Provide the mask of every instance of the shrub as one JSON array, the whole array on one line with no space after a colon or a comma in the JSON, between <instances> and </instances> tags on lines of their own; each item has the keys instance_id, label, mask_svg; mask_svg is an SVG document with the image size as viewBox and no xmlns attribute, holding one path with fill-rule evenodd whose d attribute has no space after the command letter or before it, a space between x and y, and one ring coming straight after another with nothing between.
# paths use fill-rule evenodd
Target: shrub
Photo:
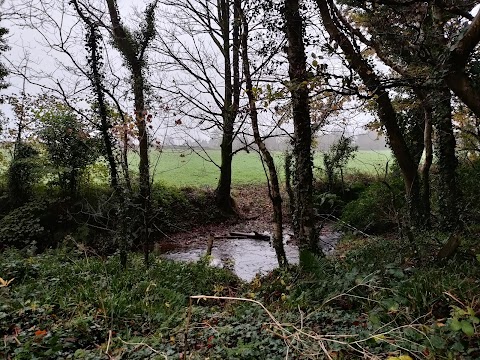
<instances>
[{"instance_id":1,"label":"shrub","mask_svg":"<svg viewBox=\"0 0 480 360\"><path fill-rule=\"evenodd\" d=\"M373 175L357 172L350 172L344 176L344 183L335 182L333 186L329 187L329 183L320 179L315 183L314 200L314 205L317 212L321 214L333 215L339 217L342 213L345 206L350 202L358 199L361 194L373 183L379 180Z\"/></svg>"},{"instance_id":2,"label":"shrub","mask_svg":"<svg viewBox=\"0 0 480 360\"><path fill-rule=\"evenodd\" d=\"M397 225L400 210L404 204L403 190L403 185L400 179L393 179L391 184L388 186L384 183L376 183L371 185L360 195L358 199L347 204L342 215L342 220L360 230L371 232L380 232L388 230Z\"/></svg>"},{"instance_id":3,"label":"shrub","mask_svg":"<svg viewBox=\"0 0 480 360\"><path fill-rule=\"evenodd\" d=\"M16 146L14 159L11 162L8 169L7 185L9 202L15 206L18 206L23 204L31 198L34 186L38 180L40 168L38 152L34 147L28 144L19 142Z\"/></svg>"},{"instance_id":4,"label":"shrub","mask_svg":"<svg viewBox=\"0 0 480 360\"><path fill-rule=\"evenodd\" d=\"M154 222L158 228L163 232L171 232L190 227L199 224L203 224L223 219L215 206L214 193L197 189L180 189L159 184L155 184L152 189L152 206L154 213Z\"/></svg>"},{"instance_id":5,"label":"shrub","mask_svg":"<svg viewBox=\"0 0 480 360\"><path fill-rule=\"evenodd\" d=\"M79 181L87 166L95 163L101 153L102 143L99 137L91 135L90 130L71 112L60 107L54 110L45 112L40 118L42 122L43 126L39 133L39 138L45 146L47 150L49 159L58 175L59 184L63 191L71 195L76 195Z\"/></svg>"},{"instance_id":6,"label":"shrub","mask_svg":"<svg viewBox=\"0 0 480 360\"><path fill-rule=\"evenodd\" d=\"M478 180L480 177L480 160L469 163L461 163L458 170L458 177L459 189L461 189L464 205L465 203L465 211L461 214L467 222L476 223L480 218L480 189Z\"/></svg>"},{"instance_id":7,"label":"shrub","mask_svg":"<svg viewBox=\"0 0 480 360\"><path fill-rule=\"evenodd\" d=\"M321 193L316 192L314 195L314 206L318 214L327 216L330 215L338 216L345 205L344 201L342 200L340 196L334 193L327 192Z\"/></svg>"},{"instance_id":8,"label":"shrub","mask_svg":"<svg viewBox=\"0 0 480 360\"><path fill-rule=\"evenodd\" d=\"M51 237L52 219L53 217L50 211L50 202L46 201L32 201L15 209L9 213L0 220L0 241L4 246L21 248L33 246L43 248L48 246L48 241Z\"/></svg>"},{"instance_id":9,"label":"shrub","mask_svg":"<svg viewBox=\"0 0 480 360\"><path fill-rule=\"evenodd\" d=\"M349 160L353 159L355 157L355 153L358 149L358 146L352 145L353 139L352 137L345 137L343 134L338 141L334 143L324 155L323 158L324 167L327 178L328 186L330 191L334 186L337 181L338 173L340 173L341 177L341 182L342 188L344 183L343 170L346 166Z\"/></svg>"}]
</instances>

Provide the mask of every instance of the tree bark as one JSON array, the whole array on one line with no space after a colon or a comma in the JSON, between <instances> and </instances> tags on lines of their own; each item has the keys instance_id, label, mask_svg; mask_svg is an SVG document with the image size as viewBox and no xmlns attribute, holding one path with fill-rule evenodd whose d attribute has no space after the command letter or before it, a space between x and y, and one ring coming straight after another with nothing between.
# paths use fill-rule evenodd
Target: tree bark
<instances>
[{"instance_id":1,"label":"tree bark","mask_svg":"<svg viewBox=\"0 0 480 360\"><path fill-rule=\"evenodd\" d=\"M239 68L240 42L239 29L240 25L238 13L238 0L235 0L234 5L233 44L232 56L230 53L230 0L219 0L219 17L223 41L223 53L225 64L225 96L224 105L222 110L223 126L221 149L221 156L220 175L218 185L216 191L216 197L217 205L221 211L227 215L232 215L236 214L234 202L231 196L232 168L234 129L234 125L238 110L240 94L240 81Z\"/></svg>"},{"instance_id":2,"label":"tree bark","mask_svg":"<svg viewBox=\"0 0 480 360\"><path fill-rule=\"evenodd\" d=\"M456 142L453 130L452 119L451 96L450 91L446 86L435 91L432 95L435 100L435 107L433 110L433 118L436 131L437 143L436 150L438 162L438 168L439 174L438 189L439 222L442 229L448 231L455 230L458 226L459 215L458 202L458 192L456 176L457 160L455 152Z\"/></svg>"},{"instance_id":3,"label":"tree bark","mask_svg":"<svg viewBox=\"0 0 480 360\"><path fill-rule=\"evenodd\" d=\"M279 267L286 267L288 264L283 244L283 224L282 201L278 176L273 158L266 146L259 132L258 117L256 102L250 68L250 63L248 53L248 45L249 27L242 9L240 9L240 13L243 32L241 37L242 41L242 52L243 70L245 78L246 90L249 102L249 110L255 142L261 153L261 155L267 166L269 174L267 178L269 185L269 196L272 203L273 211L274 230L272 243L276 253Z\"/></svg>"},{"instance_id":4,"label":"tree bark","mask_svg":"<svg viewBox=\"0 0 480 360\"><path fill-rule=\"evenodd\" d=\"M150 197L151 193L150 184L149 161L148 150L149 144L146 121L146 115L144 93L144 80L142 70L141 68L133 68L133 75L134 97L137 130L138 128L139 154L140 159L139 164L139 171L140 201L142 205L142 215L143 225L141 231L141 236L140 240L144 251L144 260L146 265L149 266L150 232L150 225L151 201Z\"/></svg>"},{"instance_id":5,"label":"tree bark","mask_svg":"<svg viewBox=\"0 0 480 360\"><path fill-rule=\"evenodd\" d=\"M445 80L450 89L457 95L466 106L470 108L475 115L480 118L480 92L465 72L465 67L469 58L480 41L480 10L464 32L462 32L455 44L451 47L443 67L446 73Z\"/></svg>"},{"instance_id":6,"label":"tree bark","mask_svg":"<svg viewBox=\"0 0 480 360\"><path fill-rule=\"evenodd\" d=\"M149 145L146 121L145 98L145 81L143 71L145 66L144 55L146 49L155 34L154 29L154 10L157 2L155 1L147 7L146 16L146 25L143 29L143 37L142 41L135 40L123 25L120 19L116 2L115 0L106 0L113 31L113 36L115 44L127 63L132 77L132 87L134 98L135 119L138 132L139 151L140 155L139 170L140 194L140 201L142 209L142 225L141 229L140 242L143 248L145 265L149 267L150 237L150 215L151 199L148 149Z\"/></svg>"},{"instance_id":7,"label":"tree bark","mask_svg":"<svg viewBox=\"0 0 480 360\"><path fill-rule=\"evenodd\" d=\"M285 186L289 201L289 214L292 218L293 217L294 211L294 194L292 186L292 154L289 150L285 154ZM296 233L296 231L294 228L294 233Z\"/></svg>"},{"instance_id":8,"label":"tree bark","mask_svg":"<svg viewBox=\"0 0 480 360\"><path fill-rule=\"evenodd\" d=\"M293 228L297 230L296 236L299 241L301 250L308 250L314 253L320 253L316 231L313 206L313 164L311 150L311 140L312 136L310 114L308 82L306 67L305 45L303 39L303 20L300 13L299 0L285 0L284 14L285 18L285 29L288 42L287 56L289 64L290 90L292 102L295 141L293 151L295 159L294 189L295 197L295 211L293 220L298 224Z\"/></svg>"},{"instance_id":9,"label":"tree bark","mask_svg":"<svg viewBox=\"0 0 480 360\"><path fill-rule=\"evenodd\" d=\"M422 196L424 213L426 217L425 220L425 225L428 229L431 225L431 204L430 200L431 196L430 177L430 171L433 161L433 143L432 139L433 129L433 120L432 107L428 100L423 93L420 96L424 113L424 145L425 157L424 162L420 170L422 181L422 188L423 192Z\"/></svg>"},{"instance_id":10,"label":"tree bark","mask_svg":"<svg viewBox=\"0 0 480 360\"><path fill-rule=\"evenodd\" d=\"M445 78L445 81L448 86L469 109L480 119L480 92L477 87L473 84L467 75L465 74L464 69L458 69L458 68L449 72Z\"/></svg>"}]
</instances>

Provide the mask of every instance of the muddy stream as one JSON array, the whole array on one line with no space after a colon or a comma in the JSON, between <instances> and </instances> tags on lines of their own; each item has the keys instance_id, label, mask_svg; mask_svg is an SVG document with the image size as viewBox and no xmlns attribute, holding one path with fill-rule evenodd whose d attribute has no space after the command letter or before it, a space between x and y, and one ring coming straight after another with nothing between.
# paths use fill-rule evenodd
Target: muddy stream
<instances>
[{"instance_id":1,"label":"muddy stream","mask_svg":"<svg viewBox=\"0 0 480 360\"><path fill-rule=\"evenodd\" d=\"M244 238L240 239L216 239L213 244L211 266L231 268L237 276L246 281L251 281L257 273L266 273L276 268L278 265L275 252L269 241ZM196 241L187 246L183 245L179 246L174 243L168 243L158 244L156 251L161 254L164 258L179 261L197 261L205 254L206 248L206 241ZM322 230L320 234L320 246L327 255L333 252L338 241L342 234L333 230L332 225L327 225ZM293 264L297 264L299 260L299 253L298 248L291 240L287 230L284 240L286 254L289 262Z\"/></svg>"}]
</instances>

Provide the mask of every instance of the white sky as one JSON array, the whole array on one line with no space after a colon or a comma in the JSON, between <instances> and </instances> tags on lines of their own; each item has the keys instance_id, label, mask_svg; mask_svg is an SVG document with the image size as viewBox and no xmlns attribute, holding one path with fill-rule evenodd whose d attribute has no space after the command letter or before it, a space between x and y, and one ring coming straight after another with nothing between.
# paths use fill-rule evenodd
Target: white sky
<instances>
[{"instance_id":1,"label":"white sky","mask_svg":"<svg viewBox=\"0 0 480 360\"><path fill-rule=\"evenodd\" d=\"M17 21L3 20L2 25L10 29L8 40L11 49L6 55L9 61L17 68L25 64L25 58L28 57L28 63L34 70L29 72L29 76L37 75L41 77L40 83L56 89L58 83L70 92L77 88L88 86L88 82L81 77L73 75L67 71L71 65L71 61L66 55L45 46L46 41L50 41L58 44L60 39L60 33L65 34L70 33L71 40L67 41L67 45L78 63L86 64L83 40L82 24L77 23L75 17L61 15L59 8L63 3L68 11L73 11L66 0L42 0L53 5L58 9L49 11L50 19L61 23L62 32L46 23L38 24L37 29L20 28ZM134 25L135 13L142 10L147 2L139 0L117 0L122 17L128 25ZM174 118L164 117L171 114L162 113L157 119L158 134L160 138L171 137L171 141L178 142L170 126ZM108 53L112 68L112 73L122 78L129 78L126 70L122 67L121 60L116 50L110 49ZM21 91L23 82L19 77L12 76L8 79L11 85L6 93L17 93ZM12 4L17 7L24 1L32 1L37 4L41 0L7 0L4 8L7 13L11 12ZM366 122L368 118L365 114L353 113L346 116L355 117L360 125ZM27 84L27 92L33 93L40 90L36 87ZM12 116L6 105L2 105L2 109L8 116ZM191 135L205 138L197 131L193 131ZM119 94L126 92L128 87L125 83ZM185 74L176 73L176 78L185 78ZM152 72L152 78L156 78L159 72ZM336 62L332 59L330 66L336 67ZM132 110L126 101L127 110ZM479 10L480 5L475 8L475 13ZM177 135L183 138L183 133Z\"/></svg>"}]
</instances>

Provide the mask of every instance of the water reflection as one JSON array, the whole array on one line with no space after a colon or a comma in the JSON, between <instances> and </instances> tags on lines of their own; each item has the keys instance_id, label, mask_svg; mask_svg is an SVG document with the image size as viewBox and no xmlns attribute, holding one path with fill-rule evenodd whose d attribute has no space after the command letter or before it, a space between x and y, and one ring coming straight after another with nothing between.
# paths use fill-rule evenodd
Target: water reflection
<instances>
[{"instance_id":1,"label":"water reflection","mask_svg":"<svg viewBox=\"0 0 480 360\"><path fill-rule=\"evenodd\" d=\"M212 252L212 265L214 266L231 268L239 277L246 281L251 281L257 273L266 273L274 269L278 266L276 255L274 250L270 243L266 241L249 239L231 239L227 240L215 240ZM168 259L180 261L197 261L205 252L205 248L175 249L170 246L166 248L162 246L163 257ZM341 235L339 232L330 232L320 235L320 244L325 253L330 254L332 253ZM285 250L289 263L293 264L297 264L299 260L299 252L297 246L289 243L288 234L285 239Z\"/></svg>"}]
</instances>

